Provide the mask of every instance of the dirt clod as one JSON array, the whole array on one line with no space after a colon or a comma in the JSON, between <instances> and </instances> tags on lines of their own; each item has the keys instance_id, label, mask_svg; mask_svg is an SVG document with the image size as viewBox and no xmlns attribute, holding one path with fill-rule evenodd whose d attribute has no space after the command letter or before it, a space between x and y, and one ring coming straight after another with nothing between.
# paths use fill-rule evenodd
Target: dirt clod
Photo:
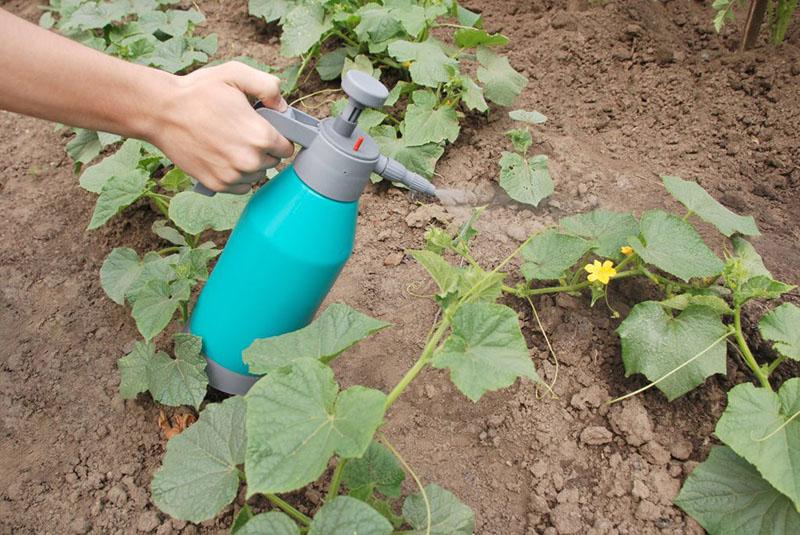
<instances>
[{"instance_id":1,"label":"dirt clod","mask_svg":"<svg viewBox=\"0 0 800 535\"><path fill-rule=\"evenodd\" d=\"M161 523L156 512L154 511L146 511L139 515L136 522L136 528L139 532L148 533L155 531Z\"/></svg>"},{"instance_id":2,"label":"dirt clod","mask_svg":"<svg viewBox=\"0 0 800 535\"><path fill-rule=\"evenodd\" d=\"M406 216L405 221L408 226L414 228L426 228L430 222L437 221L444 223L449 223L454 217L441 206L437 204L426 204L420 206Z\"/></svg>"},{"instance_id":3,"label":"dirt clod","mask_svg":"<svg viewBox=\"0 0 800 535\"><path fill-rule=\"evenodd\" d=\"M610 420L615 429L618 433L622 434L628 444L632 446L639 446L653 439L653 429L652 422L646 410L637 397L623 401L623 409L610 413Z\"/></svg>"},{"instance_id":4,"label":"dirt clod","mask_svg":"<svg viewBox=\"0 0 800 535\"><path fill-rule=\"evenodd\" d=\"M559 535L570 535L575 534L581 531L583 525L580 506L576 503L559 503L553 510L551 514L556 530Z\"/></svg>"},{"instance_id":5,"label":"dirt clod","mask_svg":"<svg viewBox=\"0 0 800 535\"><path fill-rule=\"evenodd\" d=\"M607 428L600 426L591 426L586 428L581 432L580 439L584 444L591 445L600 445L610 443L614 435Z\"/></svg>"}]
</instances>

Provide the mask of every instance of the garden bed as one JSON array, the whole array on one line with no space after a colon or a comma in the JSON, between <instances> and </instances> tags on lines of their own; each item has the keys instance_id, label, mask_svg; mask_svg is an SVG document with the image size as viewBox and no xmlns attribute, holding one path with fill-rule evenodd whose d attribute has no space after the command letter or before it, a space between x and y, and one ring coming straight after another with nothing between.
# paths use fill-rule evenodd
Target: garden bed
<instances>
[{"instance_id":1,"label":"garden bed","mask_svg":"<svg viewBox=\"0 0 800 535\"><path fill-rule=\"evenodd\" d=\"M483 12L486 28L510 37L510 62L530 79L517 107L542 111L551 120L534 131L535 146L549 157L556 193L535 209L512 203L496 185L500 153L509 147L503 133L515 126L502 109L471 118L437 167L439 185L473 190L489 207L479 222L473 253L488 267L504 258L532 233L568 215L596 207L640 211L678 206L663 189L658 175L668 173L696 180L731 210L754 215L763 235L754 242L777 280L800 282L800 150L796 142L800 124L800 35L795 28L779 48L763 45L743 55L732 52L737 42L734 25L713 34L711 9L698 3L636 1L590 7L582 2L497 2L466 4ZM0 328L2 373L0 471L0 532L222 533L232 524L232 510L197 527L168 518L149 501L149 481L161 462L166 441L158 426L159 408L146 397L124 402L118 392L117 358L129 350L137 329L127 312L104 297L97 270L113 246L147 249L154 213L144 204L96 232L85 232L95 197L79 188L60 133L51 124L0 112L0 206L5 222L0 229ZM725 391L750 377L737 360L729 359L729 377L713 376L704 386L670 404L655 389L610 407L603 402L646 384L640 375L625 380L614 318L600 303L592 310L581 299L565 296L538 299L538 311L561 362L553 398L524 381L473 404L444 378L445 371L427 370L393 407L384 432L426 482L440 482L476 511L476 534L580 533L686 533L702 529L671 503L687 473L709 453L715 423L725 407ZM416 295L433 293L425 272L402 251L422 246L424 229L432 216L459 222L470 214L467 208L429 209L406 192L381 185L369 188L362 198L355 251L327 302L341 301L394 326L363 342L333 366L343 388L357 383L383 390L391 388L415 360L437 307ZM248 17L245 2L199 3L208 20L203 29L219 34L219 58L246 54L266 64L287 64L277 53L277 29ZM523 330L541 375L552 382L556 373L534 319L526 312ZM646 291L642 285L623 283L608 298L622 316ZM322 491L313 487L288 496L304 513L321 504ZM34 21L41 12L28 2L12 1L1 6Z\"/></svg>"}]
</instances>

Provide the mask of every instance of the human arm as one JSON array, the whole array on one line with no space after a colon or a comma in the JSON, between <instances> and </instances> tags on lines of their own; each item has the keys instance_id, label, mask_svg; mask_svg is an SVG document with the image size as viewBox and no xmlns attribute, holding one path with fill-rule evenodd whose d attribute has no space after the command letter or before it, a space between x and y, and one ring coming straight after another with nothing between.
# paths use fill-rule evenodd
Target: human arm
<instances>
[{"instance_id":1,"label":"human arm","mask_svg":"<svg viewBox=\"0 0 800 535\"><path fill-rule=\"evenodd\" d=\"M266 106L281 110L286 109L286 102L280 97L278 78L236 62L198 70L188 75L180 76L117 59L41 28L0 8L0 109L72 125L146 140L159 147L177 166L215 191L245 192L249 187L241 176L271 166L293 153L293 146L253 110L246 95L258 97Z\"/></svg>"}]
</instances>

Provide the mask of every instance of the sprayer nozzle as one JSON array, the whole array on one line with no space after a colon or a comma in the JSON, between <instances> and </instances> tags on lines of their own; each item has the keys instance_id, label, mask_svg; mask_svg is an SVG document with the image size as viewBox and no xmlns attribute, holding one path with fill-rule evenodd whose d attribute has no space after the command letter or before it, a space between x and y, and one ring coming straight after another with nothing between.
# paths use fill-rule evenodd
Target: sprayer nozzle
<instances>
[{"instance_id":1,"label":"sprayer nozzle","mask_svg":"<svg viewBox=\"0 0 800 535\"><path fill-rule=\"evenodd\" d=\"M412 189L432 196L436 195L436 188L426 179L420 175L409 170L400 163L391 158L381 155L378 160L375 170L375 172L385 179L394 182L398 182L403 184Z\"/></svg>"}]
</instances>

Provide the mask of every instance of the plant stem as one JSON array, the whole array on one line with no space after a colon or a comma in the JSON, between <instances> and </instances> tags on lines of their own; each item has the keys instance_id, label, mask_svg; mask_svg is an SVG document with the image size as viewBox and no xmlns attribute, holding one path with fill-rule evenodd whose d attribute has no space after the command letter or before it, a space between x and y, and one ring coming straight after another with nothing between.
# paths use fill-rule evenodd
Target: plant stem
<instances>
[{"instance_id":1,"label":"plant stem","mask_svg":"<svg viewBox=\"0 0 800 535\"><path fill-rule=\"evenodd\" d=\"M336 30L331 34L339 38L343 41L350 46L360 49L360 44L355 41L346 35L342 31Z\"/></svg>"},{"instance_id":2,"label":"plant stem","mask_svg":"<svg viewBox=\"0 0 800 535\"><path fill-rule=\"evenodd\" d=\"M438 28L441 27L460 29L464 29L473 30L476 29L473 27L450 23L438 23L433 26Z\"/></svg>"},{"instance_id":3,"label":"plant stem","mask_svg":"<svg viewBox=\"0 0 800 535\"><path fill-rule=\"evenodd\" d=\"M787 358L782 355L780 355L767 367L766 371L766 375L769 377L780 364Z\"/></svg>"},{"instance_id":4,"label":"plant stem","mask_svg":"<svg viewBox=\"0 0 800 535\"><path fill-rule=\"evenodd\" d=\"M429 338L423 351L419 358L412 368L409 369L403 377L388 395L385 405L385 412L389 409L394 402L402 393L405 389L428 363L432 357L433 353L442 337L443 337L450 325L450 321L446 318L441 320L436 329Z\"/></svg>"},{"instance_id":5,"label":"plant stem","mask_svg":"<svg viewBox=\"0 0 800 535\"><path fill-rule=\"evenodd\" d=\"M307 516L279 497L274 494L265 494L266 498L274 505L299 522L306 526L309 526L311 522L311 518Z\"/></svg>"},{"instance_id":6,"label":"plant stem","mask_svg":"<svg viewBox=\"0 0 800 535\"><path fill-rule=\"evenodd\" d=\"M641 268L643 274L648 277L651 281L658 285L670 285L677 286L683 289L688 290L694 290L698 289L695 286L677 281L672 280L657 274L651 272L646 268L642 265L640 265L640 270Z\"/></svg>"},{"instance_id":7,"label":"plant stem","mask_svg":"<svg viewBox=\"0 0 800 535\"><path fill-rule=\"evenodd\" d=\"M738 345L742 352L742 355L746 363L757 378L763 387L772 392L772 389L767 376L762 368L758 365L743 335L741 323L741 306L737 305L734 309L734 334Z\"/></svg>"},{"instance_id":8,"label":"plant stem","mask_svg":"<svg viewBox=\"0 0 800 535\"><path fill-rule=\"evenodd\" d=\"M340 458L334 470L329 488L325 498L325 503L330 503L338 495L340 487L343 470L347 462L347 458Z\"/></svg>"},{"instance_id":9,"label":"plant stem","mask_svg":"<svg viewBox=\"0 0 800 535\"><path fill-rule=\"evenodd\" d=\"M592 284L587 281L575 284L563 285L550 287L526 289L521 291L504 285L502 289L507 293L510 293L519 297L523 297L553 293L568 292L578 291L588 287ZM621 279L636 275L643 274L637 269L632 269L615 274L611 280Z\"/></svg>"},{"instance_id":10,"label":"plant stem","mask_svg":"<svg viewBox=\"0 0 800 535\"><path fill-rule=\"evenodd\" d=\"M162 249L158 251L158 254L162 256L166 254L171 254L179 251L179 246L171 246Z\"/></svg>"}]
</instances>

